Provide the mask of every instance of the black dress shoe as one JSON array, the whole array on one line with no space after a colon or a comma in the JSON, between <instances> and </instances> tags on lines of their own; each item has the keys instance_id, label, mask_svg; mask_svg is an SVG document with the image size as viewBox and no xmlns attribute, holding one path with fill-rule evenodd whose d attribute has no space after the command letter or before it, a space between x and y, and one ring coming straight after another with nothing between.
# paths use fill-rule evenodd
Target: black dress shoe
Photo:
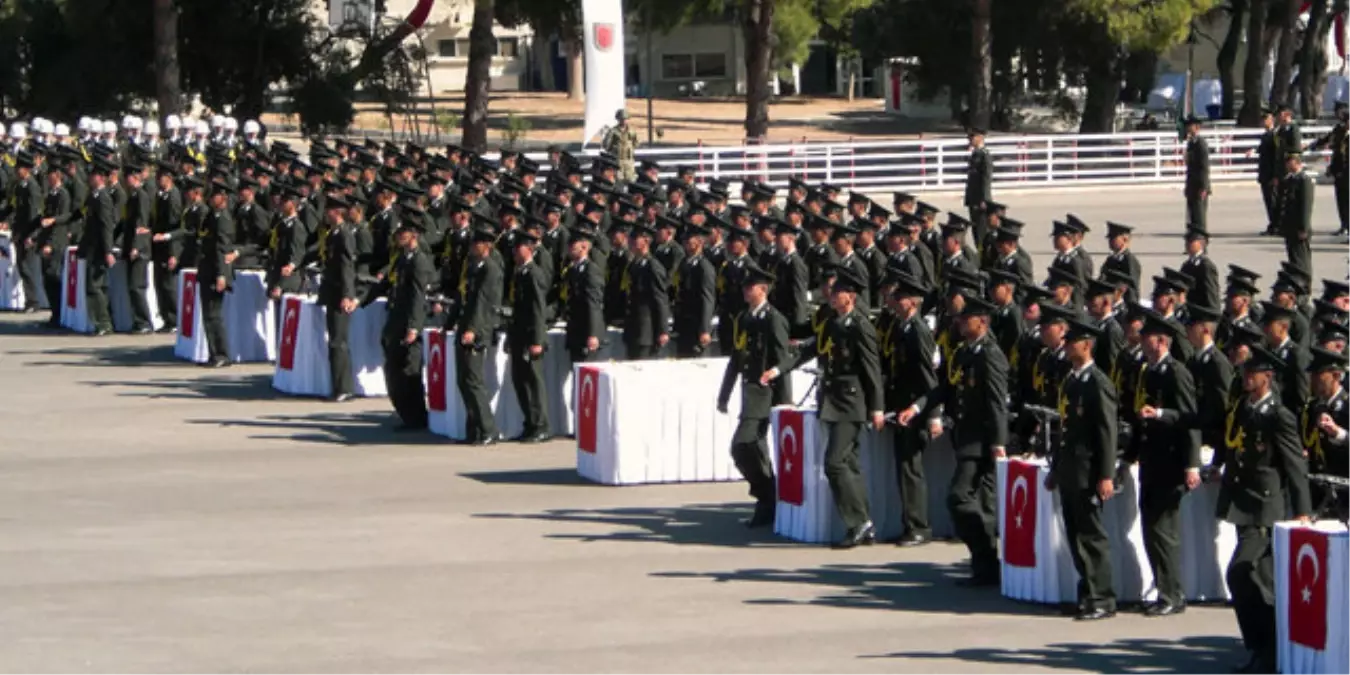
<instances>
[{"instance_id":1,"label":"black dress shoe","mask_svg":"<svg viewBox=\"0 0 1350 675\"><path fill-rule=\"evenodd\" d=\"M484 447L496 445L500 441L500 437L494 434L494 435L484 437L476 439L470 442L469 445L477 447Z\"/></svg>"},{"instance_id":2,"label":"black dress shoe","mask_svg":"<svg viewBox=\"0 0 1350 675\"><path fill-rule=\"evenodd\" d=\"M900 547L915 547L924 545L931 542L931 537L927 535L914 533L907 533L897 540L896 545Z\"/></svg>"},{"instance_id":3,"label":"black dress shoe","mask_svg":"<svg viewBox=\"0 0 1350 675\"><path fill-rule=\"evenodd\" d=\"M524 443L531 444L538 444L550 441L552 437L548 432L540 432L531 435L521 441Z\"/></svg>"},{"instance_id":4,"label":"black dress shoe","mask_svg":"<svg viewBox=\"0 0 1350 675\"><path fill-rule=\"evenodd\" d=\"M1116 616L1115 610L1111 610L1100 608L1086 608L1081 610L1075 615L1074 620L1079 621L1093 621L1106 619Z\"/></svg>"},{"instance_id":5,"label":"black dress shoe","mask_svg":"<svg viewBox=\"0 0 1350 675\"><path fill-rule=\"evenodd\" d=\"M774 522L776 513L776 509L773 503L766 504L757 504L752 516L744 521L744 525L750 529L772 526Z\"/></svg>"},{"instance_id":6,"label":"black dress shoe","mask_svg":"<svg viewBox=\"0 0 1350 675\"><path fill-rule=\"evenodd\" d=\"M1163 601L1159 601L1148 607L1144 612L1145 616L1152 617L1161 617L1175 615L1184 613L1185 609L1185 604L1174 604Z\"/></svg>"},{"instance_id":7,"label":"black dress shoe","mask_svg":"<svg viewBox=\"0 0 1350 675\"><path fill-rule=\"evenodd\" d=\"M350 393L342 393L332 396L330 400L335 403L344 403L349 401L353 399L354 395Z\"/></svg>"},{"instance_id":8,"label":"black dress shoe","mask_svg":"<svg viewBox=\"0 0 1350 675\"><path fill-rule=\"evenodd\" d=\"M841 541L834 543L833 548L839 550L845 550L864 545L872 545L875 541L875 528L872 522L869 521L851 530Z\"/></svg>"}]
</instances>

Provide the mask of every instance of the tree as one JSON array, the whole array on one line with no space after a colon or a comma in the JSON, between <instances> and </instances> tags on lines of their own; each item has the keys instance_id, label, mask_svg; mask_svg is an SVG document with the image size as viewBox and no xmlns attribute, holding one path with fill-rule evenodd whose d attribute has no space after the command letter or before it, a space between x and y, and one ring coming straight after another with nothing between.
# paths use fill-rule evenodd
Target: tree
<instances>
[{"instance_id":1,"label":"tree","mask_svg":"<svg viewBox=\"0 0 1350 675\"><path fill-rule=\"evenodd\" d=\"M494 10L496 23L508 28L528 24L537 36L556 35L566 51L568 72L567 89L569 99L578 100L584 97L584 67L583 63L584 43L581 33L582 27L581 7L579 0L496 0ZM629 14L634 14L630 3Z\"/></svg>"},{"instance_id":2,"label":"tree","mask_svg":"<svg viewBox=\"0 0 1350 675\"><path fill-rule=\"evenodd\" d=\"M848 63L848 78L846 92L848 100L852 101L855 94L857 71L857 62L861 57L861 51L858 47L857 33L858 19L862 12L873 4L873 0L824 0L815 4L813 20L817 25L814 36L827 43L835 49L840 59ZM804 62L809 55L809 43L803 41L804 52L796 62Z\"/></svg>"},{"instance_id":3,"label":"tree","mask_svg":"<svg viewBox=\"0 0 1350 675\"><path fill-rule=\"evenodd\" d=\"M153 0L155 52L155 74L156 94L159 114L163 116L179 113L182 104L181 79L178 56L178 11L174 0Z\"/></svg>"},{"instance_id":4,"label":"tree","mask_svg":"<svg viewBox=\"0 0 1350 675\"><path fill-rule=\"evenodd\" d=\"M495 50L495 38L493 34L494 0L474 0L474 9L469 41L469 57L465 87L465 103L463 122L462 147L472 151L481 153L487 150L487 115L491 84L490 69Z\"/></svg>"},{"instance_id":5,"label":"tree","mask_svg":"<svg viewBox=\"0 0 1350 675\"><path fill-rule=\"evenodd\" d=\"M1297 22L1303 0L1275 0L1275 6L1279 12L1276 16L1279 43L1273 73L1271 91L1271 100L1278 103L1290 103L1290 87L1293 75L1294 59L1300 37Z\"/></svg>"},{"instance_id":6,"label":"tree","mask_svg":"<svg viewBox=\"0 0 1350 675\"><path fill-rule=\"evenodd\" d=\"M1221 117L1225 119L1233 119L1235 114L1237 89L1234 75L1237 53L1244 31L1244 23L1249 2L1245 0L1230 0L1222 10L1229 20L1226 33L1217 55L1216 61L1222 93Z\"/></svg>"},{"instance_id":7,"label":"tree","mask_svg":"<svg viewBox=\"0 0 1350 675\"><path fill-rule=\"evenodd\" d=\"M1243 78L1244 97L1238 120L1240 125L1251 127L1260 126L1263 107L1263 70L1269 54L1270 44L1266 39L1265 30L1267 16L1270 8L1266 0L1250 0L1247 27L1247 57L1244 65Z\"/></svg>"},{"instance_id":8,"label":"tree","mask_svg":"<svg viewBox=\"0 0 1350 675\"><path fill-rule=\"evenodd\" d=\"M972 0L970 54L971 69L968 126L975 128L985 128L989 127L991 109L992 70L991 0Z\"/></svg>"},{"instance_id":9,"label":"tree","mask_svg":"<svg viewBox=\"0 0 1350 675\"><path fill-rule=\"evenodd\" d=\"M1339 0L1336 7L1329 7L1329 0L1312 0L1309 11L1309 18L1302 43L1302 48L1298 54L1299 72L1298 79L1301 115L1306 119L1315 118L1321 110L1323 93L1327 79L1326 72L1328 25L1335 14L1345 11L1345 0Z\"/></svg>"}]
</instances>

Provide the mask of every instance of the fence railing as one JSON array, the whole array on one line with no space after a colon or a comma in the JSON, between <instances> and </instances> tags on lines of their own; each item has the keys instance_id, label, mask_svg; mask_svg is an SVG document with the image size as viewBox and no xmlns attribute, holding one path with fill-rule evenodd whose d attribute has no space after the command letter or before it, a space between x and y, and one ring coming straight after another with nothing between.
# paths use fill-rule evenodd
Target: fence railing
<instances>
[{"instance_id":1,"label":"fence railing","mask_svg":"<svg viewBox=\"0 0 1350 675\"><path fill-rule=\"evenodd\" d=\"M703 182L716 177L733 183L752 178L783 188L794 175L810 182L830 182L846 189L873 192L896 190L925 191L960 190L964 185L968 150L965 138L943 138L837 143L806 143L637 149L637 158L658 161L671 176L678 165L694 166ZM1185 176L1184 143L1174 132L1140 132L1119 134L992 136L986 141L994 162L994 187L1005 189L1176 183ZM1210 150L1211 181L1254 180L1257 172L1255 150L1262 132L1258 129L1227 128L1202 131ZM1327 133L1331 127L1321 125L1302 128L1305 145ZM1321 151L1304 156L1312 174L1329 153ZM543 153L528 153L531 157L547 163ZM585 156L597 155L599 150L587 150Z\"/></svg>"}]
</instances>

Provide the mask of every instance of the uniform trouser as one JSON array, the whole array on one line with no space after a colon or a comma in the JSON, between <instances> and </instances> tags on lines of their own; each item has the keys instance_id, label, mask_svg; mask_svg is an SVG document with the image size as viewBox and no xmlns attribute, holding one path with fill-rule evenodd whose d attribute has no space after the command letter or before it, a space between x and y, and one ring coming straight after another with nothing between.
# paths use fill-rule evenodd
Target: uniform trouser
<instances>
[{"instance_id":1,"label":"uniform trouser","mask_svg":"<svg viewBox=\"0 0 1350 675\"><path fill-rule=\"evenodd\" d=\"M1112 611L1116 610L1116 599L1112 583L1112 572L1109 540L1101 518L1102 507L1095 503L1093 485L1083 488L1061 485L1061 500L1063 507L1063 518L1073 564L1079 575L1077 592L1079 609L1101 609Z\"/></svg>"},{"instance_id":2,"label":"uniform trouser","mask_svg":"<svg viewBox=\"0 0 1350 675\"><path fill-rule=\"evenodd\" d=\"M1237 544L1226 572L1226 578L1244 644L1247 649L1274 662L1275 653L1276 615L1274 605L1274 575L1271 534L1270 528L1258 526L1238 526L1237 531Z\"/></svg>"},{"instance_id":3,"label":"uniform trouser","mask_svg":"<svg viewBox=\"0 0 1350 675\"><path fill-rule=\"evenodd\" d=\"M494 414L490 406L490 397L484 376L484 363L486 356L486 349L477 349L457 343L455 349L456 366L458 377L457 387L464 402L466 413L465 440L471 442L491 438L497 434Z\"/></svg>"},{"instance_id":4,"label":"uniform trouser","mask_svg":"<svg viewBox=\"0 0 1350 675\"><path fill-rule=\"evenodd\" d=\"M208 347L209 357L213 360L218 359L229 359L230 355L223 315L224 294L216 291L214 285L208 282L204 282L199 285L199 295L202 313L202 320Z\"/></svg>"},{"instance_id":5,"label":"uniform trouser","mask_svg":"<svg viewBox=\"0 0 1350 675\"><path fill-rule=\"evenodd\" d=\"M50 254L41 258L42 283L51 311L50 323L54 326L59 326L61 309L63 305L64 292L63 264L66 257L66 250L53 248Z\"/></svg>"},{"instance_id":6,"label":"uniform trouser","mask_svg":"<svg viewBox=\"0 0 1350 675\"><path fill-rule=\"evenodd\" d=\"M153 328L153 324L147 297L147 291L148 285L147 278L150 262L148 258L142 255L133 260L126 260L127 272L127 289L133 322L132 329L136 330Z\"/></svg>"},{"instance_id":7,"label":"uniform trouser","mask_svg":"<svg viewBox=\"0 0 1350 675\"><path fill-rule=\"evenodd\" d=\"M1202 231L1207 231L1207 218L1208 196L1191 195L1187 195L1186 200L1186 221L1189 226Z\"/></svg>"},{"instance_id":8,"label":"uniform trouser","mask_svg":"<svg viewBox=\"0 0 1350 675\"><path fill-rule=\"evenodd\" d=\"M976 245L980 245L985 239L986 234L988 230L988 217L986 208L977 206L969 206L969 216L972 226L972 234Z\"/></svg>"},{"instance_id":9,"label":"uniform trouser","mask_svg":"<svg viewBox=\"0 0 1350 675\"><path fill-rule=\"evenodd\" d=\"M325 306L325 322L327 335L332 395L353 394L355 388L351 362L349 335L352 315L343 311L339 305Z\"/></svg>"},{"instance_id":10,"label":"uniform trouser","mask_svg":"<svg viewBox=\"0 0 1350 675\"><path fill-rule=\"evenodd\" d=\"M109 275L109 268L104 260L98 260L90 259L87 263L86 291L88 316L95 330L111 331L112 325L110 307L108 297Z\"/></svg>"},{"instance_id":11,"label":"uniform trouser","mask_svg":"<svg viewBox=\"0 0 1350 675\"><path fill-rule=\"evenodd\" d=\"M995 471L992 460L984 456L963 456L958 452L957 463L949 488L948 506L957 536L964 542L971 554L971 570L974 575L994 574L998 573L997 540L996 534Z\"/></svg>"},{"instance_id":12,"label":"uniform trouser","mask_svg":"<svg viewBox=\"0 0 1350 675\"><path fill-rule=\"evenodd\" d=\"M675 350L677 359L683 359L700 358L708 355L707 348L700 344L698 340L698 336L695 335L690 338L685 338L682 336L676 342Z\"/></svg>"},{"instance_id":13,"label":"uniform trouser","mask_svg":"<svg viewBox=\"0 0 1350 675\"><path fill-rule=\"evenodd\" d=\"M928 515L928 493L923 461L923 454L926 447L926 442L923 430L917 424L897 428L894 435L894 454L896 465L896 474L902 506L903 535L920 535L927 537L932 534Z\"/></svg>"},{"instance_id":14,"label":"uniform trouser","mask_svg":"<svg viewBox=\"0 0 1350 675\"><path fill-rule=\"evenodd\" d=\"M864 424L858 422L827 422L827 445L824 460L824 472L830 486L837 510L846 528L851 531L870 521L869 506L865 482L862 475L859 451L859 437Z\"/></svg>"},{"instance_id":15,"label":"uniform trouser","mask_svg":"<svg viewBox=\"0 0 1350 675\"><path fill-rule=\"evenodd\" d=\"M516 347L511 348L512 383L524 418L523 435L527 437L549 432L550 427L547 413L543 369L544 355L532 356L526 346Z\"/></svg>"},{"instance_id":16,"label":"uniform trouser","mask_svg":"<svg viewBox=\"0 0 1350 675\"><path fill-rule=\"evenodd\" d=\"M421 333L411 344L405 344L401 335L386 335L382 339L385 358L384 371L386 386L391 403L404 424L411 427L426 427L428 415L425 402L425 393L422 381Z\"/></svg>"},{"instance_id":17,"label":"uniform trouser","mask_svg":"<svg viewBox=\"0 0 1350 675\"><path fill-rule=\"evenodd\" d=\"M1347 230L1350 226L1350 185L1347 185L1347 176L1343 173L1334 177L1334 191L1337 208L1340 230Z\"/></svg>"},{"instance_id":18,"label":"uniform trouser","mask_svg":"<svg viewBox=\"0 0 1350 675\"><path fill-rule=\"evenodd\" d=\"M1288 262L1292 265L1306 271L1309 275L1313 275L1312 264L1312 257L1310 243L1306 237L1301 239L1296 235L1286 235L1285 240Z\"/></svg>"},{"instance_id":19,"label":"uniform trouser","mask_svg":"<svg viewBox=\"0 0 1350 675\"><path fill-rule=\"evenodd\" d=\"M731 448L731 455L736 466L749 485L750 495L761 505L774 505L776 498L774 491L775 484L773 471L769 458L766 436L769 426L769 420L741 418L734 432Z\"/></svg>"},{"instance_id":20,"label":"uniform trouser","mask_svg":"<svg viewBox=\"0 0 1350 675\"><path fill-rule=\"evenodd\" d=\"M1267 219L1267 231L1272 233L1275 229L1277 198L1277 188L1273 181L1264 181L1260 183L1260 187Z\"/></svg>"},{"instance_id":21,"label":"uniform trouser","mask_svg":"<svg viewBox=\"0 0 1350 675\"><path fill-rule=\"evenodd\" d=\"M718 344L717 353L720 356L730 357L734 350L734 317L730 316L720 315L719 322L716 335Z\"/></svg>"},{"instance_id":22,"label":"uniform trouser","mask_svg":"<svg viewBox=\"0 0 1350 675\"><path fill-rule=\"evenodd\" d=\"M37 308L39 304L37 291L38 285L38 275L34 273L40 269L39 255L41 248L37 245L29 246L24 237L16 237L13 242L15 247L16 259L14 263L18 270L19 276L25 299L25 309ZM55 301L49 295L48 302L53 305Z\"/></svg>"},{"instance_id":23,"label":"uniform trouser","mask_svg":"<svg viewBox=\"0 0 1350 675\"><path fill-rule=\"evenodd\" d=\"M660 350L660 346L656 345L649 345L627 344L627 360L634 361L655 359Z\"/></svg>"},{"instance_id":24,"label":"uniform trouser","mask_svg":"<svg viewBox=\"0 0 1350 675\"><path fill-rule=\"evenodd\" d=\"M171 270L168 266L167 259L154 260L153 267L154 285L156 293L159 313L167 328L177 328L177 267Z\"/></svg>"},{"instance_id":25,"label":"uniform trouser","mask_svg":"<svg viewBox=\"0 0 1350 675\"><path fill-rule=\"evenodd\" d=\"M1181 560L1180 523L1180 504L1185 489L1180 485L1151 486L1144 484L1141 489L1139 505L1144 547L1154 575L1159 601L1175 605L1184 605L1185 598L1180 579Z\"/></svg>"}]
</instances>

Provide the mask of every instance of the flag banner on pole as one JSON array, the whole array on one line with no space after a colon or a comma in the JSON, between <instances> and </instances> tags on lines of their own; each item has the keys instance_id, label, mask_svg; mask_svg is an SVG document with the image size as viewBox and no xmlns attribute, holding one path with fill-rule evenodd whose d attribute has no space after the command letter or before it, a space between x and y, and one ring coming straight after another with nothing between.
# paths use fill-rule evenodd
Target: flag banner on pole
<instances>
[{"instance_id":1,"label":"flag banner on pole","mask_svg":"<svg viewBox=\"0 0 1350 675\"><path fill-rule=\"evenodd\" d=\"M625 74L623 10L621 0L583 0L585 79L585 110L582 142L584 146L606 127L615 124L615 113L625 107Z\"/></svg>"}]
</instances>

